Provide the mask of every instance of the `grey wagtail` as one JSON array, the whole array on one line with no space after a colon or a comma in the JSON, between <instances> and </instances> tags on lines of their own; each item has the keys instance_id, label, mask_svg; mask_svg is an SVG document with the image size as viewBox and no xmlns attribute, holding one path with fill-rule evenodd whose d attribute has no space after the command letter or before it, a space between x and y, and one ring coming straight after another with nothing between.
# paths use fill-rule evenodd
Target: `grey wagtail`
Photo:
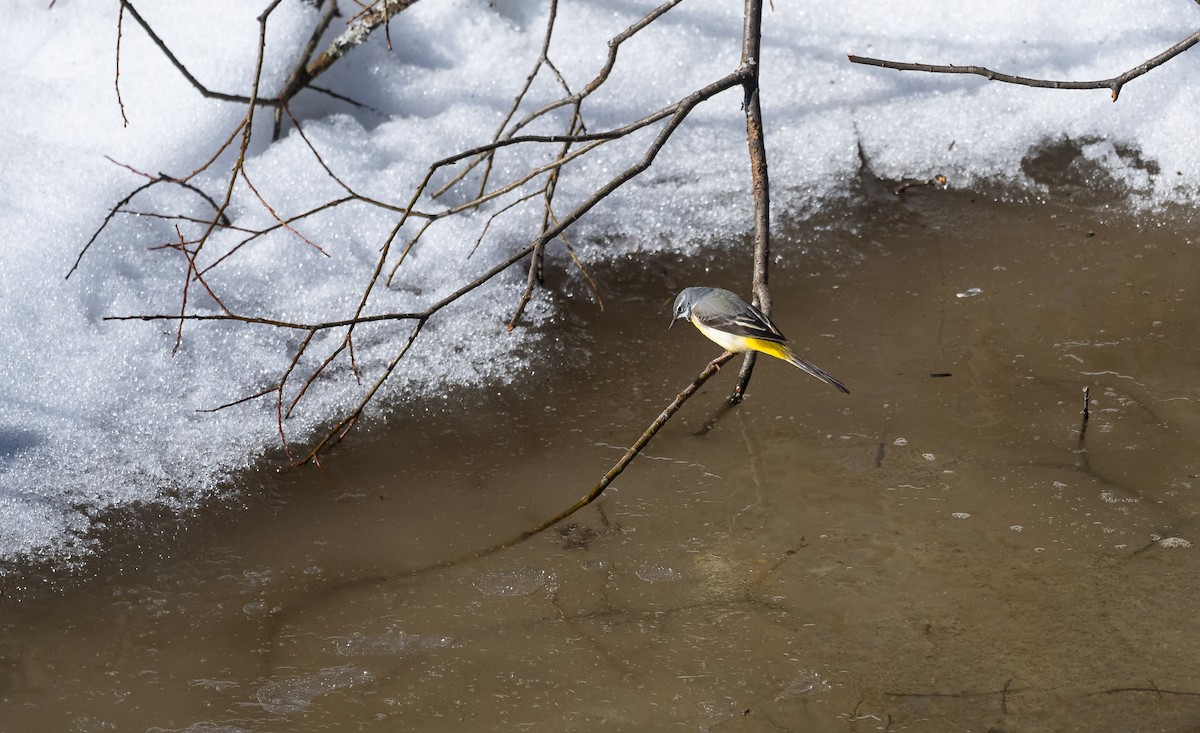
<instances>
[{"instance_id":1,"label":"grey wagtail","mask_svg":"<svg viewBox=\"0 0 1200 733\"><path fill-rule=\"evenodd\" d=\"M680 292L675 301L672 324L681 319L687 319L705 336L731 353L760 352L785 361L847 394L849 390L841 382L810 362L795 354L787 343L787 339L773 322L759 309L729 290L709 287L689 287Z\"/></svg>"}]
</instances>

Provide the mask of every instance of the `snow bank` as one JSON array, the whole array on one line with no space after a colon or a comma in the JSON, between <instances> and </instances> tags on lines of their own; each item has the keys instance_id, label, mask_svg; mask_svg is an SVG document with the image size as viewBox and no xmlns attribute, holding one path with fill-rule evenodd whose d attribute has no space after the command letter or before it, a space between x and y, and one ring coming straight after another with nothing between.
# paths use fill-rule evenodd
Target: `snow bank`
<instances>
[{"instance_id":1,"label":"snow bank","mask_svg":"<svg viewBox=\"0 0 1200 733\"><path fill-rule=\"evenodd\" d=\"M130 125L124 126L114 89L117 4L12 0L0 14L0 97L5 99L0 164L0 560L75 560L95 551L94 524L122 507L150 504L186 510L219 496L232 477L280 446L271 398L216 413L197 412L263 390L287 368L298 334L215 324L189 324L174 355L175 324L104 321L109 314L177 313L187 264L180 251L160 248L194 223L118 214L69 280L63 275L113 205L145 180L105 156L145 172L184 176L204 163L242 117L240 106L201 98L127 14L121 44L120 90ZM862 150L876 174L893 179L947 174L954 184L1036 192L1042 184L1022 164L1032 150L1067 139L1138 207L1190 201L1200 185L1200 150L1190 116L1198 106L1196 51L1127 85L1116 105L1105 91L1057 92L990 83L976 77L904 73L850 65L847 53L932 63L978 64L1021 75L1074 79L1112 77L1180 41L1200 24L1200 8L1186 2L912 3L778 1L764 22L762 83L776 206L792 215L813 211L847 196ZM433 159L488 141L537 56L547 5L529 0L424 0L392 22L390 52L381 33L334 67L320 82L371 107L373 112L305 91L293 105L313 143L340 178L363 195L402 205ZM714 246L745 233L750 221L740 93L735 89L699 107L645 176L622 189L570 232L585 258ZM232 310L290 320L325 320L349 316L395 216L362 204L347 204L295 226L326 255L284 231L253 241L212 272L210 284ZM623 47L612 79L583 107L592 131L638 118L735 69L740 52L740 3L688 0ZM523 276L519 267L433 318L373 409L405 409L406 397L508 383L526 368L526 348L554 306L549 295L534 300L524 329L503 333ZM423 308L527 242L537 221L531 211L498 217L476 253L474 240L496 206L434 225L403 266L393 287L378 290L369 312ZM213 91L248 93L263 2L140 0L135 6L182 62ZM269 145L269 109L247 159L246 171L264 200L288 217L341 195L295 131ZM654 6L650 1L562 1L550 55L574 90L598 72L608 40ZM292 440L308 440L363 394L343 356L314 387L286 428ZM310 3L285 0L270 19L263 88L277 89L317 17ZM640 155L646 133L569 168L559 188L560 212ZM355 346L365 385L379 374L410 326L394 323L361 328ZM206 212L206 204L188 191L157 186L125 207L143 213ZM272 225L272 217L242 185L228 210L235 227ZM232 248L245 235L219 230L200 255L201 267ZM193 182L219 199L227 159ZM551 76L535 83L526 112L560 93ZM314 341L313 360L330 353L341 334L329 332ZM193 312L220 312L198 287L188 301ZM495 181L519 169L521 158L502 156ZM558 132L546 122L529 132Z\"/></svg>"}]
</instances>

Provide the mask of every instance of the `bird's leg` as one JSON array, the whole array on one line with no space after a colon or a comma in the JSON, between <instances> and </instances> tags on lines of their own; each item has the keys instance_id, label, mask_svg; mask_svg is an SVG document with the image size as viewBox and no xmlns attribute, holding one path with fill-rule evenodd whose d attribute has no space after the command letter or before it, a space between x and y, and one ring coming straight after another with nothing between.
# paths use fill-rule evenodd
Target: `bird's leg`
<instances>
[{"instance_id":1,"label":"bird's leg","mask_svg":"<svg viewBox=\"0 0 1200 733\"><path fill-rule=\"evenodd\" d=\"M711 367L715 366L718 371L720 370L720 366L718 363L723 359L733 354L733 352L726 350L719 356L710 362L708 366Z\"/></svg>"}]
</instances>

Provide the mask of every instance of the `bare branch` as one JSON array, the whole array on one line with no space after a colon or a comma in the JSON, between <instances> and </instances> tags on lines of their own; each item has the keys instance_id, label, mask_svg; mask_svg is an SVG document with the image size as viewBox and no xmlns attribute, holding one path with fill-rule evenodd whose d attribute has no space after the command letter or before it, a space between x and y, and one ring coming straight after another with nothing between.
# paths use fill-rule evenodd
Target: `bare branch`
<instances>
[{"instance_id":1,"label":"bare branch","mask_svg":"<svg viewBox=\"0 0 1200 733\"><path fill-rule=\"evenodd\" d=\"M310 80L306 66L306 62L316 50L317 45L338 12L336 0L323 0L325 9L312 31L306 45L298 55L299 61L296 65L281 89L278 98L281 106L276 108L274 115L274 122L273 139L279 139L281 132L282 124L282 112L281 108L285 102L305 87Z\"/></svg>"},{"instance_id":2,"label":"bare branch","mask_svg":"<svg viewBox=\"0 0 1200 733\"><path fill-rule=\"evenodd\" d=\"M980 75L990 80L1038 88L1069 89L1110 89L1112 101L1116 102L1124 84L1148 72L1187 50L1200 41L1200 29L1187 38L1143 63L1117 76L1102 80L1088 81L1066 81L1039 79L1019 76L998 72L979 66L932 65L928 64L890 61L853 55L848 56L849 62L905 71L919 71L935 73Z\"/></svg>"},{"instance_id":3,"label":"bare branch","mask_svg":"<svg viewBox=\"0 0 1200 733\"><path fill-rule=\"evenodd\" d=\"M761 57L762 0L746 0L744 10L743 48L741 62L751 73L744 82L744 106L755 215L754 226L753 301L769 317L771 310L771 300L768 284L768 270L770 246L770 193L759 85ZM746 352L735 388L728 399L731 404L737 404L744 398L756 360L756 351Z\"/></svg>"},{"instance_id":4,"label":"bare branch","mask_svg":"<svg viewBox=\"0 0 1200 733\"><path fill-rule=\"evenodd\" d=\"M500 140L509 122L515 114L543 65L554 68L549 59L548 54L557 15L558 0L550 0L546 28L539 55L523 86L516 95L509 109L498 126L493 136L493 143ZM460 181L471 171L480 160L486 160L487 165L481 178L477 196L483 196L494 160L494 151L481 156L466 166L461 171L433 193L431 197L436 198ZM564 79L554 70L558 80L568 95L570 91Z\"/></svg>"},{"instance_id":5,"label":"bare branch","mask_svg":"<svg viewBox=\"0 0 1200 733\"><path fill-rule=\"evenodd\" d=\"M310 240L293 228L288 222L281 218L275 210L263 197L250 180L243 164L239 171L242 178L252 192L262 205L279 224L281 226L324 256L329 257L328 253L321 247Z\"/></svg>"},{"instance_id":6,"label":"bare branch","mask_svg":"<svg viewBox=\"0 0 1200 733\"><path fill-rule=\"evenodd\" d=\"M341 440L355 424L423 332L424 325L438 313L530 256L524 292L508 327L515 327L543 275L543 257L548 245L559 238L599 300L599 289L563 233L613 192L649 168L664 145L696 106L724 91L740 86L746 89L749 123L751 91L757 92L757 52L745 51L739 69L673 103L618 128L589 133L580 108L585 98L604 83L615 64L619 46L682 0L668 0L609 41L607 61L599 74L575 94L548 54L558 4L553 0L539 58L490 143L433 162L404 207L360 195L333 171L288 107L287 100L303 88L314 88L310 81L381 26L386 30L389 19L416 0L378 0L365 8L330 47L303 66L296 66L278 96L271 98L261 94L267 20L281 0L273 0L258 18L259 34L252 89L249 96L221 94L205 89L171 53L128 0L120 0L122 12L126 9L179 72L206 96L245 105L245 113L238 125L203 166L184 178L139 173L149 180L116 205L85 247L85 252L116 213L131 213L126 207L136 194L158 183L175 183L201 195L214 212L211 218L199 219L186 212L157 214L163 219L196 224L200 234L176 232L178 242L166 245L182 251L188 266L178 312L162 315L109 316L106 320L169 320L177 324L176 346L180 345L185 321L223 321L244 326L260 325L304 333L276 385L213 409L222 409L274 394L277 427L286 452L292 456L284 425L312 385L347 352L354 375L359 377L354 337L358 324L409 321L407 336L357 401L311 448L298 462L317 461L319 453ZM260 315L230 312L209 287L206 274L252 241L283 228L315 247L292 227L295 222L354 200L400 215L382 245L349 317L313 322L292 322ZM487 218L475 247L479 246L496 217L535 195L543 198L541 221L537 236L435 302L413 312L368 313L375 291L389 281L434 221L474 210L514 192L516 199ZM275 130L279 129L286 114L326 175L347 194L292 217L279 216L258 192L244 168L257 108L275 107ZM662 122L638 159L564 213L556 212L555 195L564 167L611 141L623 138ZM437 171L468 159L467 171L485 159L489 164L476 197L431 213L416 209ZM558 145L550 161L531 165L503 184L489 188L490 159L501 148ZM226 216L236 189L248 190L270 213L275 223L261 228L233 227ZM548 69L566 95L514 123L513 120L541 68ZM211 196L187 182L212 166L240 138L236 155L221 185L223 193ZM204 266L200 255L217 226L243 231L247 236ZM517 135L529 123L563 107L570 112L564 135ZM336 0L322 0L322 13L299 58L309 57L336 13ZM192 278L203 286L223 313L188 313ZM424 219L419 231L408 240L397 258L390 253L409 218ZM317 335L335 329L342 331L325 354L313 355ZM598 488L594 498L646 444L641 441ZM643 438L646 442L679 405L672 406ZM531 193L523 189L544 175ZM761 137L761 113L757 111L757 128ZM463 178L462 171L448 185Z\"/></svg>"},{"instance_id":7,"label":"bare branch","mask_svg":"<svg viewBox=\"0 0 1200 733\"><path fill-rule=\"evenodd\" d=\"M435 199L461 179L474 167L485 160L490 163L490 154L504 144L533 139L529 137L516 138L516 133L536 120L561 107L574 105L577 111L582 102L608 79L616 63L619 46L683 0L668 0L608 41L608 54L600 72L578 92L547 104L518 121L504 136L495 138L492 146L485 146L474 151L464 151L457 159L479 155L450 181L432 194ZM554 18L551 14L545 42L547 47ZM514 113L521 98L520 94L513 108ZM559 138L545 142L566 142ZM583 141L587 136L581 136L573 141ZM487 185L485 173L483 185Z\"/></svg>"},{"instance_id":8,"label":"bare branch","mask_svg":"<svg viewBox=\"0 0 1200 733\"><path fill-rule=\"evenodd\" d=\"M427 320L421 318L415 325L407 340L369 390L361 399L357 407L331 430L310 450L301 463L317 460L317 454L325 448L334 446L343 438L358 420L366 406L390 376L411 347Z\"/></svg>"},{"instance_id":9,"label":"bare branch","mask_svg":"<svg viewBox=\"0 0 1200 733\"><path fill-rule=\"evenodd\" d=\"M484 145L446 157L432 164L421 183L414 192L406 212L392 233L393 238L403 225L416 202L426 190L437 170L441 168L479 153L528 142L557 143L592 142L568 154L563 154L550 162L532 169L504 186L469 201L430 215L432 220L477 208L487 202L519 188L539 175L557 170L569 162L585 155L607 141L620 138L649 125L667 118L671 119L648 149L648 157L626 171L628 177L615 184L614 189L646 169L678 125L696 105L743 82L750 69L744 66L731 74L693 93L684 99L619 128L598 133L514 137ZM405 255L420 237L419 233L405 250ZM590 200L587 209L595 204L597 200Z\"/></svg>"},{"instance_id":10,"label":"bare branch","mask_svg":"<svg viewBox=\"0 0 1200 733\"><path fill-rule=\"evenodd\" d=\"M260 104L266 106L272 106L276 104L274 100L254 98L214 91L209 89L194 76L171 51L140 14L129 0L120 0L122 10L127 9L132 17L150 37L152 41L175 68L205 97L231 102Z\"/></svg>"},{"instance_id":11,"label":"bare branch","mask_svg":"<svg viewBox=\"0 0 1200 733\"><path fill-rule=\"evenodd\" d=\"M116 93L119 108L123 122L123 127L128 127L129 121L126 115L124 106L120 90L120 67L121 43L125 6L123 2L119 8L117 26L117 33L115 59L114 86ZM50 6L53 7L53 1Z\"/></svg>"},{"instance_id":12,"label":"bare branch","mask_svg":"<svg viewBox=\"0 0 1200 733\"><path fill-rule=\"evenodd\" d=\"M400 12L414 4L417 0L383 0L375 3L351 22L345 31L341 34L320 54L307 64L305 71L307 77L305 83L314 79L326 71L338 60L347 53L365 42L372 32L381 26L386 26L390 16Z\"/></svg>"}]
</instances>

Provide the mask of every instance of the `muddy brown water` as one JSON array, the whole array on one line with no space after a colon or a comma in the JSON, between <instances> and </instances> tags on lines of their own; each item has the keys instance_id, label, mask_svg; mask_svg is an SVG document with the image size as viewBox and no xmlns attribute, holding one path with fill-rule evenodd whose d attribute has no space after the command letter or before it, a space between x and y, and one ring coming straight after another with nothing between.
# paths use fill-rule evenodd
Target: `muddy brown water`
<instances>
[{"instance_id":1,"label":"muddy brown water","mask_svg":"<svg viewBox=\"0 0 1200 733\"><path fill-rule=\"evenodd\" d=\"M609 297L602 313L579 291L551 336L547 358L511 386L455 397L356 438L326 461L326 472L302 471L260 481L271 495L166 540L152 538L68 588L0 603L0 731L659 731L1182 731L1200 728L1200 527L1196 338L1200 309L1196 226L1153 226L1064 204L1004 205L966 194L917 192L855 226L779 242L772 277L776 319L803 354L850 385L847 397L779 362L760 360L747 401L702 436L696 435L732 385L736 369L726 368L695 397L601 499L553 530L486 557L412 574L503 540L567 506L584 493L717 350L688 327L665 332L673 291L699 282L745 289L745 255L717 255L698 262L630 262L597 273ZM1090 388L1090 419L1080 451L1083 388Z\"/></svg>"}]
</instances>

